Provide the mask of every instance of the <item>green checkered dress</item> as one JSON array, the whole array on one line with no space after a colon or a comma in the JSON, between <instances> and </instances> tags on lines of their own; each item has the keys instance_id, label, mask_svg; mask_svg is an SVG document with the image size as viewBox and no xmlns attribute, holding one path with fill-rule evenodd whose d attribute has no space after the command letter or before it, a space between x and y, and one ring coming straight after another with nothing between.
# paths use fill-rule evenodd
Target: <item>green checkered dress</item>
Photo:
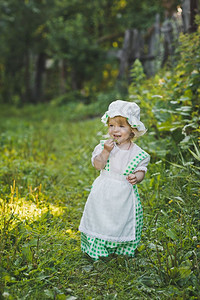
<instances>
[{"instance_id":1,"label":"green checkered dress","mask_svg":"<svg viewBox=\"0 0 200 300\"><path fill-rule=\"evenodd\" d=\"M133 257L136 249L141 239L141 236L143 224L143 212L137 187L137 186L133 184L132 189L134 197L134 221L135 231L134 238L131 240L120 238L121 239L116 238L116 240L105 238L99 234L95 234L91 231L92 232L88 231L87 227L84 223L84 216L79 228L81 232L81 250L95 260L99 259L99 257L108 257L110 254L125 255ZM136 168L140 162L150 156L146 152L141 149L139 153L131 159L127 166L123 175L126 178L129 174L133 173ZM103 172L102 176L109 176L110 172L110 161L108 160Z\"/></svg>"}]
</instances>

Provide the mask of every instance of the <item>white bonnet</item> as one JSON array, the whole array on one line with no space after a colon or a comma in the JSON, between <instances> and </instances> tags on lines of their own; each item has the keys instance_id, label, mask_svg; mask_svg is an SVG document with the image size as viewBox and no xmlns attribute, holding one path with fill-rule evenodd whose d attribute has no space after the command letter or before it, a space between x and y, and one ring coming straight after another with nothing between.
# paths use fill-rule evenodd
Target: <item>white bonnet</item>
<instances>
[{"instance_id":1,"label":"white bonnet","mask_svg":"<svg viewBox=\"0 0 200 300\"><path fill-rule=\"evenodd\" d=\"M109 106L108 109L102 117L101 120L106 126L107 124L109 116L111 118L118 116L120 116L125 117L132 128L137 128L138 131L146 131L146 129L144 125L140 120L140 107L134 102L129 102L121 100L115 100L117 101L113 101Z\"/></svg>"}]
</instances>

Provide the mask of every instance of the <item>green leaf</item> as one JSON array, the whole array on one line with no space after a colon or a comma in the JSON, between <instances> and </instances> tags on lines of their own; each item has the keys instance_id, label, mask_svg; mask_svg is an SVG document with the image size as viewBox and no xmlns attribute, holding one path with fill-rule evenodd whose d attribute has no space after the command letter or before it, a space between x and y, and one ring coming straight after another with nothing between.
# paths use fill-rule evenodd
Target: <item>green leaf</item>
<instances>
[{"instance_id":1,"label":"green leaf","mask_svg":"<svg viewBox=\"0 0 200 300\"><path fill-rule=\"evenodd\" d=\"M184 203L184 201L181 197L177 196L178 197L174 197L174 199L178 200Z\"/></svg>"},{"instance_id":2,"label":"green leaf","mask_svg":"<svg viewBox=\"0 0 200 300\"><path fill-rule=\"evenodd\" d=\"M49 299L54 299L54 294L51 290L47 289L43 291L45 292L43 293L47 296L48 296Z\"/></svg>"},{"instance_id":3,"label":"green leaf","mask_svg":"<svg viewBox=\"0 0 200 300\"><path fill-rule=\"evenodd\" d=\"M191 100L191 95L189 93L189 97L187 96L181 96L179 100L183 102L186 101Z\"/></svg>"},{"instance_id":4,"label":"green leaf","mask_svg":"<svg viewBox=\"0 0 200 300\"><path fill-rule=\"evenodd\" d=\"M32 260L32 253L30 249L29 245L25 244L27 245L23 245L22 248L22 253L27 261L31 262Z\"/></svg>"},{"instance_id":5,"label":"green leaf","mask_svg":"<svg viewBox=\"0 0 200 300\"><path fill-rule=\"evenodd\" d=\"M177 240L178 238L176 232L172 229L168 229L166 232L167 237L169 237L174 240Z\"/></svg>"},{"instance_id":6,"label":"green leaf","mask_svg":"<svg viewBox=\"0 0 200 300\"><path fill-rule=\"evenodd\" d=\"M69 299L71 298L66 298L68 297L64 294L57 294L56 297L57 300L64 300ZM70 297L71 297L71 296L70 295Z\"/></svg>"},{"instance_id":7,"label":"green leaf","mask_svg":"<svg viewBox=\"0 0 200 300\"><path fill-rule=\"evenodd\" d=\"M163 96L161 95L153 95L150 97L155 98L161 98L162 100Z\"/></svg>"},{"instance_id":8,"label":"green leaf","mask_svg":"<svg viewBox=\"0 0 200 300\"><path fill-rule=\"evenodd\" d=\"M188 267L179 267L179 271L181 278L181 279L185 279L185 278L189 277L192 272L192 270Z\"/></svg>"},{"instance_id":9,"label":"green leaf","mask_svg":"<svg viewBox=\"0 0 200 300\"><path fill-rule=\"evenodd\" d=\"M154 281L152 277L146 276L142 276L138 278L138 281L142 283L147 286L153 286L154 285Z\"/></svg>"},{"instance_id":10,"label":"green leaf","mask_svg":"<svg viewBox=\"0 0 200 300\"><path fill-rule=\"evenodd\" d=\"M145 249L145 245L143 244L141 245L136 249L140 252L143 251Z\"/></svg>"},{"instance_id":11,"label":"green leaf","mask_svg":"<svg viewBox=\"0 0 200 300\"><path fill-rule=\"evenodd\" d=\"M195 143L193 141L193 144L195 148L196 153L195 154L192 150L188 149L193 156L194 157L199 161L200 161L200 152Z\"/></svg>"},{"instance_id":12,"label":"green leaf","mask_svg":"<svg viewBox=\"0 0 200 300\"><path fill-rule=\"evenodd\" d=\"M183 169L188 169L182 165L179 165L175 163L169 162L170 164L176 167Z\"/></svg>"},{"instance_id":13,"label":"green leaf","mask_svg":"<svg viewBox=\"0 0 200 300\"><path fill-rule=\"evenodd\" d=\"M200 161L200 156L196 155L194 152L189 149L188 149L193 156L194 157L198 160Z\"/></svg>"}]
</instances>

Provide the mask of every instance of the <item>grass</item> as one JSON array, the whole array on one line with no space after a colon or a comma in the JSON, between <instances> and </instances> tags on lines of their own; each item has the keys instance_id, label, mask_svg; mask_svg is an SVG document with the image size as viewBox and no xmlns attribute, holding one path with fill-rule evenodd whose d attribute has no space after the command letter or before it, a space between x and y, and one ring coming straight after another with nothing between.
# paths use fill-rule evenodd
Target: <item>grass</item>
<instances>
[{"instance_id":1,"label":"grass","mask_svg":"<svg viewBox=\"0 0 200 300\"><path fill-rule=\"evenodd\" d=\"M1 108L0 125L1 165L0 174L0 299L64 299L128 299L198 299L199 291L198 239L199 199L199 170L195 165L181 163L181 157L177 152L177 164L168 162L154 154L145 180L139 186L144 212L144 223L143 236L135 258L119 257L112 257L108 260L93 262L81 254L80 246L80 235L78 228L83 209L92 183L98 173L91 165L90 158L93 149L105 132L105 128L100 123L99 119L87 119L87 111L84 106L84 118L80 107L73 111L70 106L52 107L42 106L19 109L5 106ZM150 137L143 137L139 142L142 147L151 152L145 139L149 140Z\"/></svg>"}]
</instances>

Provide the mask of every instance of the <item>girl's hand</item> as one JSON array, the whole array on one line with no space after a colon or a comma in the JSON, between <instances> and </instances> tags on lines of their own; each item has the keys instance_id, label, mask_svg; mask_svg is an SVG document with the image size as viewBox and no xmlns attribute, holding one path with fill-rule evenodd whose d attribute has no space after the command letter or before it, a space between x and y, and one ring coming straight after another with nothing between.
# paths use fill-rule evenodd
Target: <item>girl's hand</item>
<instances>
[{"instance_id":1,"label":"girl's hand","mask_svg":"<svg viewBox=\"0 0 200 300\"><path fill-rule=\"evenodd\" d=\"M135 174L131 174L125 179L127 179L129 183L133 185L137 184L137 178Z\"/></svg>"},{"instance_id":2,"label":"girl's hand","mask_svg":"<svg viewBox=\"0 0 200 300\"><path fill-rule=\"evenodd\" d=\"M102 170L105 166L109 157L110 153L114 146L114 144L113 140L112 140L108 139L110 140L105 141L104 146L104 148L101 153L94 158L94 167L98 170Z\"/></svg>"},{"instance_id":3,"label":"girl's hand","mask_svg":"<svg viewBox=\"0 0 200 300\"><path fill-rule=\"evenodd\" d=\"M107 140L106 140L104 144L104 149L110 153L114 146L114 141L111 139Z\"/></svg>"},{"instance_id":4,"label":"girl's hand","mask_svg":"<svg viewBox=\"0 0 200 300\"><path fill-rule=\"evenodd\" d=\"M144 179L145 173L146 172L140 171L137 172L133 174L131 174L126 178L130 184L134 185L140 182Z\"/></svg>"}]
</instances>

